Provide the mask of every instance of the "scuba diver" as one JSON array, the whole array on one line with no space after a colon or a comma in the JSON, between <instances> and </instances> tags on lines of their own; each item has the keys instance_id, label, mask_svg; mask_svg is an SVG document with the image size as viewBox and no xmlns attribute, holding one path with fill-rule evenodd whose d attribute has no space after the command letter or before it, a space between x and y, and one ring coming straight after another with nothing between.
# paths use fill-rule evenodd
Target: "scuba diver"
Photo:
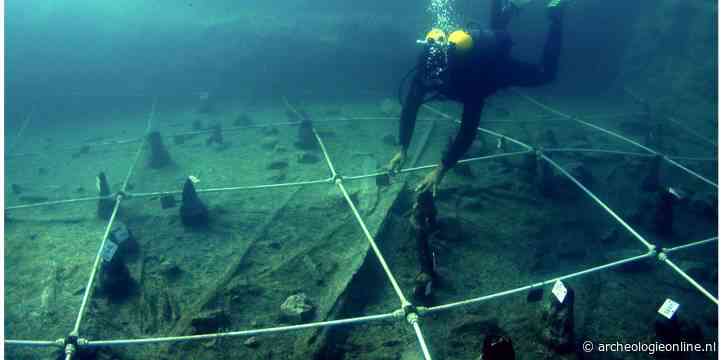
<instances>
[{"instance_id":1,"label":"scuba diver","mask_svg":"<svg viewBox=\"0 0 723 360\"><path fill-rule=\"evenodd\" d=\"M537 64L523 62L511 57L510 52L513 43L505 28L519 8L513 0L491 0L491 17L489 29L459 29L447 35L440 29L433 29L427 33L424 43L424 49L419 57L408 93L404 100L400 118L399 139L400 149L387 165L387 169L391 174L399 171L404 164L419 109L427 101L440 98L461 102L463 109L460 128L442 156L440 164L420 182L415 189L422 199L415 206L415 218L424 218L426 221L412 220L418 236L426 238L418 241L426 249L419 249L422 270L417 277L415 295L431 294L431 282L436 275L433 268L434 254L429 251L426 239L433 230L419 227L435 223L427 214L436 214L428 195L420 196L430 191L433 198L445 174L451 169L470 147L476 136L485 99L501 89L512 86L539 86L549 83L556 77L561 46L564 0L550 0L546 6L550 23L541 63Z\"/></svg>"}]
</instances>

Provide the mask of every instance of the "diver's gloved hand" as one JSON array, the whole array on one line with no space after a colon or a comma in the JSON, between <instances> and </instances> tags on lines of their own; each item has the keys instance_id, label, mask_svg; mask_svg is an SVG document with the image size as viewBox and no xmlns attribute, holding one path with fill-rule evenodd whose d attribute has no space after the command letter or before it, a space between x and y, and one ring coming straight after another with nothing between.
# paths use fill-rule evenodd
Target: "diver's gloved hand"
<instances>
[{"instance_id":1,"label":"diver's gloved hand","mask_svg":"<svg viewBox=\"0 0 723 360\"><path fill-rule=\"evenodd\" d=\"M552 22L560 22L562 19L564 9L566 6L567 0L551 0L548 2L547 9L548 16Z\"/></svg>"},{"instance_id":2,"label":"diver's gloved hand","mask_svg":"<svg viewBox=\"0 0 723 360\"><path fill-rule=\"evenodd\" d=\"M418 185L415 190L418 193L422 193L426 191L431 191L433 196L436 197L437 188L440 185L446 171L441 165L436 168L423 179Z\"/></svg>"},{"instance_id":3,"label":"diver's gloved hand","mask_svg":"<svg viewBox=\"0 0 723 360\"><path fill-rule=\"evenodd\" d=\"M386 166L386 170L391 173L396 173L400 171L406 160L406 151L402 148L390 161L388 165Z\"/></svg>"}]
</instances>

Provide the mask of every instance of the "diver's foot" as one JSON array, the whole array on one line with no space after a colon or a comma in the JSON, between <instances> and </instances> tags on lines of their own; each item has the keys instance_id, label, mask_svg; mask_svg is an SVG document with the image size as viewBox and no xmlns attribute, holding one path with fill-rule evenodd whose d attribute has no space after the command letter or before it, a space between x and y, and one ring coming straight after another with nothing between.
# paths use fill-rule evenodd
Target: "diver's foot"
<instances>
[{"instance_id":1,"label":"diver's foot","mask_svg":"<svg viewBox=\"0 0 723 360\"><path fill-rule=\"evenodd\" d=\"M414 294L415 298L422 300L429 298L433 292L433 277L429 274L421 272L416 276L415 281Z\"/></svg>"},{"instance_id":2,"label":"diver's foot","mask_svg":"<svg viewBox=\"0 0 723 360\"><path fill-rule=\"evenodd\" d=\"M547 7L548 16L552 21L556 22L560 22L562 18L563 9L568 1L564 0L549 0Z\"/></svg>"}]
</instances>

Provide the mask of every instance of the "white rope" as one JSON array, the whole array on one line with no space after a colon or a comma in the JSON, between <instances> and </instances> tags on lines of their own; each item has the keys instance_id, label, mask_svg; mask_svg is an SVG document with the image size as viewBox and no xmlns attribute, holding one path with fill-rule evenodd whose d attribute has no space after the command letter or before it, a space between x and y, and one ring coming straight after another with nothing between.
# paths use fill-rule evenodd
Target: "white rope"
<instances>
[{"instance_id":1,"label":"white rope","mask_svg":"<svg viewBox=\"0 0 723 360\"><path fill-rule=\"evenodd\" d=\"M671 116L668 116L667 119L671 122L677 125L682 129L692 135L714 147L718 145L713 141L704 136L685 125L681 122Z\"/></svg>"},{"instance_id":2,"label":"white rope","mask_svg":"<svg viewBox=\"0 0 723 360\"><path fill-rule=\"evenodd\" d=\"M626 137L593 124L582 120L578 118L562 112L544 104L531 97L516 90L511 90L516 94L534 104L549 112L557 115L561 117L576 121L577 122L605 133L612 136L629 143L646 150L647 151L654 154L657 154L657 152L633 140Z\"/></svg>"},{"instance_id":3,"label":"white rope","mask_svg":"<svg viewBox=\"0 0 723 360\"><path fill-rule=\"evenodd\" d=\"M364 222L349 195L342 182L342 178L338 177L337 173L329 156L323 141L314 128L312 126L312 130L317 141L320 147L335 183L342 193L367 239L370 245L381 264L398 297L399 297L402 307L406 307L409 303L403 293L387 264L373 237L368 230ZM286 101L288 107L296 112L296 110Z\"/></svg>"},{"instance_id":4,"label":"white rope","mask_svg":"<svg viewBox=\"0 0 723 360\"><path fill-rule=\"evenodd\" d=\"M512 152L506 153L489 155L485 156L476 157L460 160L459 159L458 163L466 163L478 161L482 160L486 160L507 157L512 156L523 155L528 154L532 152L532 150L524 150L522 151Z\"/></svg>"},{"instance_id":5,"label":"white rope","mask_svg":"<svg viewBox=\"0 0 723 360\"><path fill-rule=\"evenodd\" d=\"M615 118L626 117L639 116L647 114L648 113L642 112L635 112L634 113L630 113L608 114L599 114L585 115L581 116L584 118L591 119L604 119Z\"/></svg>"},{"instance_id":6,"label":"white rope","mask_svg":"<svg viewBox=\"0 0 723 360\"><path fill-rule=\"evenodd\" d=\"M76 335L79 333L79 329L87 308L87 304L90 297L94 290L94 281L101 262L102 253L106 243L121 204L123 196L119 194L116 198L114 207L107 225L92 268L90 276L87 283L86 288L76 320L71 334ZM136 165L145 146L146 142L142 142L128 171L121 187L121 193L123 193L127 187ZM156 102L154 99L152 106L151 112L148 118L146 133L151 128L151 124L155 115L155 110Z\"/></svg>"},{"instance_id":7,"label":"white rope","mask_svg":"<svg viewBox=\"0 0 723 360\"><path fill-rule=\"evenodd\" d=\"M469 158L458 161L458 163L466 163L512 156L528 154L532 151L529 150L525 150L523 151L499 154ZM343 179L352 181L355 180L370 178L380 176L387 175L390 173L387 171L377 172L368 174L352 176L343 176ZM433 168L438 166L438 164L430 164L414 167L401 169L398 173L406 173L413 172L421 170Z\"/></svg>"},{"instance_id":8,"label":"white rope","mask_svg":"<svg viewBox=\"0 0 723 360\"><path fill-rule=\"evenodd\" d=\"M555 148L549 149L545 148L543 151L547 153L552 152L581 152L604 153L630 156L653 157L656 155L646 153L642 153L622 151L613 150L597 149L570 148Z\"/></svg>"},{"instance_id":9,"label":"white rope","mask_svg":"<svg viewBox=\"0 0 723 360\"><path fill-rule=\"evenodd\" d=\"M373 237L368 230L364 222L344 186L343 185L341 178L337 178L337 174L332 162L326 150L324 143L316 130L312 128L315 136L318 142L333 178L336 178L335 182L351 209L355 217L383 268L395 291L401 302L403 307L409 303L406 299L394 276L391 272L376 243Z\"/></svg>"},{"instance_id":10,"label":"white rope","mask_svg":"<svg viewBox=\"0 0 723 360\"><path fill-rule=\"evenodd\" d=\"M63 347L60 345L55 341L50 341L28 340L16 340L6 339L4 341L5 345L23 346L30 347Z\"/></svg>"},{"instance_id":11,"label":"white rope","mask_svg":"<svg viewBox=\"0 0 723 360\"><path fill-rule=\"evenodd\" d=\"M331 178L326 179L283 183L258 185L242 186L231 187L213 188L197 189L196 193L209 193L220 192L235 191L252 190L267 189L300 186L332 182ZM181 194L182 190L176 190L172 191L149 192L141 193L128 193L128 198L139 198Z\"/></svg>"},{"instance_id":12,"label":"white rope","mask_svg":"<svg viewBox=\"0 0 723 360\"><path fill-rule=\"evenodd\" d=\"M699 161L716 161L719 159L713 158L696 157L684 156L668 156L669 159L680 160Z\"/></svg>"},{"instance_id":13,"label":"white rope","mask_svg":"<svg viewBox=\"0 0 723 360\"><path fill-rule=\"evenodd\" d=\"M251 190L266 189L301 186L325 183L329 183L332 182L332 178L327 178L327 179L293 182L286 183L270 184L250 186L227 187L223 188L210 188L197 190L198 193L206 193L219 192L232 191Z\"/></svg>"},{"instance_id":14,"label":"white rope","mask_svg":"<svg viewBox=\"0 0 723 360\"><path fill-rule=\"evenodd\" d=\"M49 206L56 205L75 203L96 201L106 199L110 199L113 197L107 196L96 196L94 197L90 197L71 199L52 201L22 205L10 206L5 208L5 211L30 208Z\"/></svg>"},{"instance_id":15,"label":"white rope","mask_svg":"<svg viewBox=\"0 0 723 360\"><path fill-rule=\"evenodd\" d=\"M357 221L365 235L371 247L382 266L389 280L403 307L409 304L400 287L386 262L373 237L370 233L349 195L340 178L335 181L337 185L353 213Z\"/></svg>"},{"instance_id":16,"label":"white rope","mask_svg":"<svg viewBox=\"0 0 723 360\"><path fill-rule=\"evenodd\" d=\"M712 186L716 188L717 190L718 186L715 182L714 182L699 174L693 171L674 160L666 156L666 157L663 158L669 163L675 166L691 175Z\"/></svg>"},{"instance_id":17,"label":"white rope","mask_svg":"<svg viewBox=\"0 0 723 360\"><path fill-rule=\"evenodd\" d=\"M646 240L612 210L594 194L553 160L542 153L539 155L551 164L572 181L617 221L637 239L646 246L649 250L654 248L654 246ZM491 131L480 128L480 130L502 137L518 144L526 148L531 150L532 147L519 141ZM423 105L429 109L449 119L452 119L452 117L427 105ZM568 116L553 109L547 107L543 104L537 103L533 98L529 100L536 103L554 113Z\"/></svg>"},{"instance_id":18,"label":"white rope","mask_svg":"<svg viewBox=\"0 0 723 360\"><path fill-rule=\"evenodd\" d=\"M286 332L314 328L353 324L357 323L372 322L394 318L399 315L395 312L382 314L365 316L354 318L334 320L268 328L209 334L205 334L182 336L135 339L104 340L92 341L87 341L84 346L92 347L145 344L198 340L228 337L249 336Z\"/></svg>"},{"instance_id":19,"label":"white rope","mask_svg":"<svg viewBox=\"0 0 723 360\"><path fill-rule=\"evenodd\" d=\"M236 191L266 189L290 187L326 183L333 182L331 177L325 179L284 183L242 186L215 188L197 189L197 193L207 193L231 191ZM57 205L73 203L95 201L112 198L112 196L104 197L91 197L71 199L45 202L7 207L5 211L30 208ZM167 195L175 195L183 193L179 189L172 191L147 192L139 193L125 192L126 199L153 197Z\"/></svg>"},{"instance_id":20,"label":"white rope","mask_svg":"<svg viewBox=\"0 0 723 360\"><path fill-rule=\"evenodd\" d=\"M315 184L328 183L333 181L333 177L325 179L284 183L255 185L213 188L197 189L197 193L208 193L232 191L256 190L311 185ZM73 203L96 201L112 197L87 197L82 198L52 201L39 203L12 206L5 208L6 211L19 209L39 207ZM125 192L126 199L153 197L168 195L177 195L183 192L179 190L171 191L147 192L133 193L135 192ZM459 163L465 163L519 155L530 153L529 150L477 157L460 160ZM388 174L388 172L378 172L368 174L353 176L344 176L344 180L356 180L375 177ZM436 164L402 169L400 173L412 172L436 167Z\"/></svg>"},{"instance_id":21,"label":"white rope","mask_svg":"<svg viewBox=\"0 0 723 360\"><path fill-rule=\"evenodd\" d=\"M328 166L331 173L331 178L335 178L337 177L337 173L335 169L324 144L320 137L315 128L312 127L312 130L315 137L320 147L326 162Z\"/></svg>"},{"instance_id":22,"label":"white rope","mask_svg":"<svg viewBox=\"0 0 723 360\"><path fill-rule=\"evenodd\" d=\"M662 251L666 253L668 253L686 249L691 247L695 247L698 246L717 241L719 237L713 237L707 239L694 242L670 248L663 248Z\"/></svg>"},{"instance_id":23,"label":"white rope","mask_svg":"<svg viewBox=\"0 0 723 360\"><path fill-rule=\"evenodd\" d=\"M663 256L662 261L668 265L677 273L707 298L717 305L718 305L718 299L715 297L692 278L669 259Z\"/></svg>"},{"instance_id":24,"label":"white rope","mask_svg":"<svg viewBox=\"0 0 723 360\"><path fill-rule=\"evenodd\" d=\"M482 160L487 160L520 155L528 154L532 152L531 150L522 150L524 151L512 152L508 153L496 154L485 156L469 158L457 161L459 163L467 163L474 162ZM398 172L402 173L413 172L415 171L437 167L437 164L433 164L427 165L403 169Z\"/></svg>"},{"instance_id":25,"label":"white rope","mask_svg":"<svg viewBox=\"0 0 723 360\"><path fill-rule=\"evenodd\" d=\"M653 255L653 246L613 212L610 208L554 161L541 153L542 158L564 174L613 217L649 249L648 253L620 260L541 282L493 294L429 308L419 308L421 315L467 305L547 285L559 280L564 280L647 258ZM363 322L377 321L399 316L399 310L392 313L296 325L222 333L171 337L117 340L79 341L80 346L110 346L194 340L236 336L247 336ZM198 192L213 192L293 186L330 182L334 180L348 204L382 266L396 293L402 303L402 307L409 305L403 293L343 184L342 177L338 176L319 134L313 129L314 134L321 148L332 175L329 179L290 183L222 188L203 189ZM93 283L98 267L101 253L119 209L123 197L118 195L91 273L72 334L77 334L93 289ZM490 130L478 128L482 132L509 140L527 149L519 152L493 155L462 160L459 162L468 162L529 153L533 149L528 145ZM717 304L717 299L668 259L663 256L662 260L713 302ZM48 341L18 340L5 340L6 345L44 346L58 346L58 342ZM432 360L417 320L411 321L425 359ZM102 197L54 201L45 203L23 205L7 209L12 209L62 203L97 200L104 198ZM145 141L140 147L123 183L121 191L125 191L145 144ZM715 241L717 237L707 239L663 250L663 254ZM551 151L585 150L645 156L645 154L589 149L551 149ZM180 191L168 192L144 193L132 194L128 197L141 197L180 193ZM378 176L386 173L377 173L343 178L351 180ZM432 167L437 165L429 165L401 170L409 172ZM550 108L552 112L582 123L586 123ZM617 137L626 138L591 124L586 124ZM448 119L453 118L426 105L430 110ZM155 101L149 120L149 126L155 110ZM642 148L657 155L656 152L638 144ZM65 359L70 359L73 353L68 353ZM682 165L677 165L685 170Z\"/></svg>"},{"instance_id":26,"label":"white rope","mask_svg":"<svg viewBox=\"0 0 723 360\"><path fill-rule=\"evenodd\" d=\"M552 113L553 117L547 115L532 117L526 117L526 120L508 120L486 119L483 121L486 123L507 123L511 124L532 123L564 122L570 119L559 117ZM607 119L625 117L641 115L643 113L620 113L618 114L593 114L584 116L584 118L595 119ZM527 120L532 119L534 120Z\"/></svg>"},{"instance_id":27,"label":"white rope","mask_svg":"<svg viewBox=\"0 0 723 360\"><path fill-rule=\"evenodd\" d=\"M83 146L58 149L53 150L54 153L61 152L76 151L81 149L85 146L97 147L98 146L121 145L145 140L143 136L138 138L112 140L96 143L90 143ZM252 128L261 128L279 126L292 126L302 124L298 121L282 122L236 126L223 128L221 132L228 133L241 131ZM314 120L314 123L326 123L341 122L358 121L381 120L394 120L399 118L389 117L346 117L344 118L337 118ZM167 135L162 135L166 138L172 138L178 136L187 136L207 134L215 131L215 129L202 130L183 132ZM31 152L29 153L8 154L4 157L8 159L20 157L46 155L46 152ZM421 118L417 121L433 121L433 119Z\"/></svg>"},{"instance_id":28,"label":"white rope","mask_svg":"<svg viewBox=\"0 0 723 360\"><path fill-rule=\"evenodd\" d=\"M349 176L342 176L345 181L349 180L350 181L364 179L376 177L378 176L389 175L389 171L380 171L382 172L378 172L361 175Z\"/></svg>"},{"instance_id":29,"label":"white rope","mask_svg":"<svg viewBox=\"0 0 723 360\"><path fill-rule=\"evenodd\" d=\"M430 360L432 359L428 349L428 347L421 331L420 325L419 325L418 321L411 322L413 327L423 355L425 360Z\"/></svg>"},{"instance_id":30,"label":"white rope","mask_svg":"<svg viewBox=\"0 0 723 360\"><path fill-rule=\"evenodd\" d=\"M573 182L595 202L609 214L631 234L649 249L654 249L654 245L646 240L626 222L621 218L601 200L561 166L556 162L548 157L543 152L540 156Z\"/></svg>"},{"instance_id":31,"label":"white rope","mask_svg":"<svg viewBox=\"0 0 723 360\"><path fill-rule=\"evenodd\" d=\"M589 127L605 133L609 135L629 143L640 148L645 150L653 154L658 154L658 152L633 140L629 138L607 129L601 127L586 121L580 119L576 117L570 116L570 119Z\"/></svg>"},{"instance_id":32,"label":"white rope","mask_svg":"<svg viewBox=\"0 0 723 360\"><path fill-rule=\"evenodd\" d=\"M435 312L447 310L454 308L478 303L503 296L509 295L529 290L551 284L559 280L564 280L584 275L617 266L645 259L653 256L655 252L648 252L648 253L620 260L603 265L591 268L581 271L554 278L533 284L512 289L492 294L470 299L432 307L428 308L423 308L421 314L424 315Z\"/></svg>"},{"instance_id":33,"label":"white rope","mask_svg":"<svg viewBox=\"0 0 723 360\"><path fill-rule=\"evenodd\" d=\"M534 99L518 91L515 91L518 95L550 112L567 118L617 138L647 151L652 154L659 155L657 154L664 155L629 138L591 123L582 120L578 118L561 112L541 103ZM718 188L717 184L714 182L691 170L672 159L666 156L662 157L669 163L673 165L716 188Z\"/></svg>"},{"instance_id":34,"label":"white rope","mask_svg":"<svg viewBox=\"0 0 723 360\"><path fill-rule=\"evenodd\" d=\"M94 282L102 257L102 253L109 235L120 205L122 197L118 196L115 203L112 214L104 232L102 240L96 255L94 263L86 286L85 291L72 333L70 334L78 334L81 323L87 308L87 303L94 289L93 286Z\"/></svg>"},{"instance_id":35,"label":"white rope","mask_svg":"<svg viewBox=\"0 0 723 360\"><path fill-rule=\"evenodd\" d=\"M510 138L500 133L487 129L478 126L478 130L491 135L508 140L520 146L521 146L527 150L532 150L532 147L522 142L512 138ZM450 120L454 120L455 122L460 123L460 121L443 112L440 111L426 104L425 103L424 107L433 112L445 118Z\"/></svg>"}]
</instances>

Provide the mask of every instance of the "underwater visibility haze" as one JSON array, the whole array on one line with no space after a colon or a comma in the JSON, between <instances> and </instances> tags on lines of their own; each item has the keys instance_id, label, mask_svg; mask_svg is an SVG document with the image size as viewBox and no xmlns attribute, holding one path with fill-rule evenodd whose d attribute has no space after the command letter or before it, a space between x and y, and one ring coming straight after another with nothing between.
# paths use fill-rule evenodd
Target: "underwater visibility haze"
<instances>
[{"instance_id":1,"label":"underwater visibility haze","mask_svg":"<svg viewBox=\"0 0 723 360\"><path fill-rule=\"evenodd\" d=\"M718 341L717 179L717 1L657 0L593 0L209 1L7 0L5 24L5 355L9 359L487 359L710 359Z\"/></svg>"}]
</instances>

